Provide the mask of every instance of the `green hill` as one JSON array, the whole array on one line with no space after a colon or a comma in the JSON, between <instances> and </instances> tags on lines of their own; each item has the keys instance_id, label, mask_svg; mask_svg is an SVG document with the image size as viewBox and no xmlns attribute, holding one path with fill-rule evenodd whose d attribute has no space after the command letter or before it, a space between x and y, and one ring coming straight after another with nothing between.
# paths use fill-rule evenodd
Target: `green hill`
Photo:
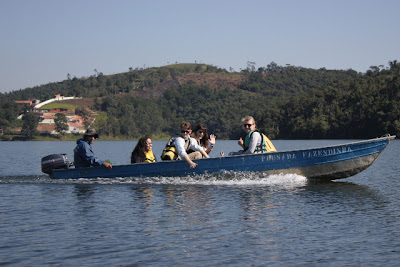
<instances>
[{"instance_id":1,"label":"green hill","mask_svg":"<svg viewBox=\"0 0 400 267\"><path fill-rule=\"evenodd\" d=\"M166 136L174 134L183 120L188 120L193 124L204 123L220 138L237 139L241 134L241 117L248 115L254 116L258 126L272 138L367 138L379 136L385 133L400 134L399 79L400 64L395 60L385 69L374 67L364 73L358 73L353 70L342 70L312 69L293 66L279 66L272 62L266 66L256 69L251 65L240 72L232 72L206 64L179 64L143 69L131 69L127 72L111 75L99 73L95 76L68 79L63 81L25 89L0 95L0 128L8 129L15 125L15 115L23 111L23 107L16 105L13 101L33 98L45 100L57 95L84 97L86 101L66 104L81 106L88 106L101 115L95 125L99 132L110 137L138 138L145 134L156 136Z\"/></svg>"}]
</instances>

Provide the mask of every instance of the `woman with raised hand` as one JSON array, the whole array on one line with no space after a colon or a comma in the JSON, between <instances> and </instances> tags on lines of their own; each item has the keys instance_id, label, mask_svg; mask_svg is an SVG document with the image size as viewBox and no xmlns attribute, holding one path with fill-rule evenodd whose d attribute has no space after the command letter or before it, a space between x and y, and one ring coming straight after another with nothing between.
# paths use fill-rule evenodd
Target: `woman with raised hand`
<instances>
[{"instance_id":1,"label":"woman with raised hand","mask_svg":"<svg viewBox=\"0 0 400 267\"><path fill-rule=\"evenodd\" d=\"M216 138L214 134L208 135L207 131L207 127L203 124L197 124L193 129L191 136L197 141L198 145L202 146L207 154L210 154L215 144L216 140Z\"/></svg>"}]
</instances>

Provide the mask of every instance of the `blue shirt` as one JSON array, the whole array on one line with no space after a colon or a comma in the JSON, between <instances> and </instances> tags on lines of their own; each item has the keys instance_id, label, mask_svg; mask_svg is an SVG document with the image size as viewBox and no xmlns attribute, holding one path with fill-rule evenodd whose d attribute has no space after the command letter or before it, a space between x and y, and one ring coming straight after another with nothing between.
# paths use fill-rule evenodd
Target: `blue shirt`
<instances>
[{"instance_id":1,"label":"blue shirt","mask_svg":"<svg viewBox=\"0 0 400 267\"><path fill-rule=\"evenodd\" d=\"M96 157L93 151L91 146L88 142L88 141L82 138L81 138L77 140L77 145L74 150L74 162L75 168L80 168L94 166L98 166L103 165L104 161L101 160Z\"/></svg>"}]
</instances>

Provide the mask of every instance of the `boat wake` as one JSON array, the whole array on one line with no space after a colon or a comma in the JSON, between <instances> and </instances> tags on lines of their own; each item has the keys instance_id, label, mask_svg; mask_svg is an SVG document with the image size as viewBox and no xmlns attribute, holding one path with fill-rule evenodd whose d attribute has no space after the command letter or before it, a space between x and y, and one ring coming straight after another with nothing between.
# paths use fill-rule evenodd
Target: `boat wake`
<instances>
[{"instance_id":1,"label":"boat wake","mask_svg":"<svg viewBox=\"0 0 400 267\"><path fill-rule=\"evenodd\" d=\"M256 173L228 172L230 173L207 175L199 175L180 177L156 177L136 178L138 177L109 179L106 178L93 180L94 179L79 179L78 181L84 182L85 180L102 184L107 184L111 183L120 184L153 184L162 185L166 184L181 185L207 185L230 186L265 186L296 187L307 185L307 179L306 177L294 174L282 175L284 174L276 175L269 175L260 173Z\"/></svg>"},{"instance_id":2,"label":"boat wake","mask_svg":"<svg viewBox=\"0 0 400 267\"><path fill-rule=\"evenodd\" d=\"M288 174L270 175L262 173L240 172L222 172L218 174L208 174L178 177L137 177L115 178L99 178L63 179L52 179L47 176L24 176L0 177L0 184L8 183L9 184L21 183L28 184L42 184L46 183L57 184L134 184L175 185L207 185L230 186L268 186L291 187L299 187L307 184L307 179L306 177L294 174Z\"/></svg>"}]
</instances>

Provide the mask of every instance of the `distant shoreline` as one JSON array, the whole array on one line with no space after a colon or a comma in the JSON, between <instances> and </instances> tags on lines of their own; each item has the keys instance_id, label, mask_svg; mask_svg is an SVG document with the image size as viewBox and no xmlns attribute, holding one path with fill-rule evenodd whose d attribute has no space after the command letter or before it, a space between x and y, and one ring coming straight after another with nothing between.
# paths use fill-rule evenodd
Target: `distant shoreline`
<instances>
[{"instance_id":1,"label":"distant shoreline","mask_svg":"<svg viewBox=\"0 0 400 267\"><path fill-rule=\"evenodd\" d=\"M75 141L78 139L83 137L83 135L82 134L78 135L69 134L64 137L60 138L58 138L55 136L36 136L32 139L28 141L25 137L16 135L8 135L0 136L0 142L3 141L8 142L21 141L25 142L34 141L36 142L41 141ZM95 141L137 141L141 138L133 138L113 137L101 136L100 138ZM168 137L153 137L151 138L155 141L166 141L170 138Z\"/></svg>"}]
</instances>

